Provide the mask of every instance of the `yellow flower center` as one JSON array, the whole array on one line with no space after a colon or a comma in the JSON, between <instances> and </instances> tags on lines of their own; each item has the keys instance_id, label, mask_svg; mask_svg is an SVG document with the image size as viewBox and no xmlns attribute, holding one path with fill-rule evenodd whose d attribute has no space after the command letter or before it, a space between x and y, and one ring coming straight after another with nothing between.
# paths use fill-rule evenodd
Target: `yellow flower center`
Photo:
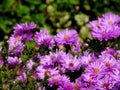
<instances>
[{"instance_id":1,"label":"yellow flower center","mask_svg":"<svg viewBox=\"0 0 120 90\"><path fill-rule=\"evenodd\" d=\"M73 86L75 90L78 89L78 84L76 83L74 83Z\"/></svg>"},{"instance_id":2,"label":"yellow flower center","mask_svg":"<svg viewBox=\"0 0 120 90\"><path fill-rule=\"evenodd\" d=\"M65 40L70 38L69 35L65 35L64 38Z\"/></svg>"},{"instance_id":3,"label":"yellow flower center","mask_svg":"<svg viewBox=\"0 0 120 90\"><path fill-rule=\"evenodd\" d=\"M52 78L52 82L57 82L58 80L58 78Z\"/></svg>"},{"instance_id":4,"label":"yellow flower center","mask_svg":"<svg viewBox=\"0 0 120 90\"><path fill-rule=\"evenodd\" d=\"M21 36L16 36L18 37L15 37L16 42L17 41L21 40Z\"/></svg>"},{"instance_id":5,"label":"yellow flower center","mask_svg":"<svg viewBox=\"0 0 120 90\"><path fill-rule=\"evenodd\" d=\"M111 20L109 20L108 24L113 24L113 21Z\"/></svg>"},{"instance_id":6,"label":"yellow flower center","mask_svg":"<svg viewBox=\"0 0 120 90\"><path fill-rule=\"evenodd\" d=\"M94 82L94 79L90 78L89 77L89 81Z\"/></svg>"},{"instance_id":7,"label":"yellow flower center","mask_svg":"<svg viewBox=\"0 0 120 90\"><path fill-rule=\"evenodd\" d=\"M99 73L99 69L98 68L95 68L93 69L94 73L97 73L95 74Z\"/></svg>"},{"instance_id":8,"label":"yellow flower center","mask_svg":"<svg viewBox=\"0 0 120 90\"><path fill-rule=\"evenodd\" d=\"M100 25L100 23L98 22L96 22L96 26L99 27Z\"/></svg>"}]
</instances>

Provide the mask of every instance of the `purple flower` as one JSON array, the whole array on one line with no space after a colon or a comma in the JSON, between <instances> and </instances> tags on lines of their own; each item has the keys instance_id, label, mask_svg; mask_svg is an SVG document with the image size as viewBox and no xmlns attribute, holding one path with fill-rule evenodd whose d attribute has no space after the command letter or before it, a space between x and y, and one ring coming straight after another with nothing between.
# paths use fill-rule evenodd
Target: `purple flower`
<instances>
[{"instance_id":1,"label":"purple flower","mask_svg":"<svg viewBox=\"0 0 120 90\"><path fill-rule=\"evenodd\" d=\"M94 62L89 65L88 66L85 70L85 73L87 73L94 77L98 77L99 78L103 77L103 76L105 73L104 69L105 71L105 67L103 63L99 61L95 61L97 62Z\"/></svg>"},{"instance_id":2,"label":"purple flower","mask_svg":"<svg viewBox=\"0 0 120 90\"><path fill-rule=\"evenodd\" d=\"M116 71L114 70L118 68L117 61L112 55L108 54L104 54L98 57L101 57L99 58L100 62L102 62L104 64L106 73L110 73L110 74L114 72L112 71Z\"/></svg>"},{"instance_id":3,"label":"purple flower","mask_svg":"<svg viewBox=\"0 0 120 90\"><path fill-rule=\"evenodd\" d=\"M39 66L38 66L36 70L39 78L42 79L44 79L46 77L50 77L55 75L59 75L58 74L59 71L55 69L57 68L52 69L50 68L45 68L41 65Z\"/></svg>"},{"instance_id":4,"label":"purple flower","mask_svg":"<svg viewBox=\"0 0 120 90\"><path fill-rule=\"evenodd\" d=\"M110 12L108 13L103 14L103 18L101 22L102 25L107 25L118 24L120 21L120 17L119 16L114 14Z\"/></svg>"},{"instance_id":5,"label":"purple flower","mask_svg":"<svg viewBox=\"0 0 120 90\"><path fill-rule=\"evenodd\" d=\"M58 85L60 84L60 80L61 76L59 74L57 75L51 76L48 80L48 84L49 86Z\"/></svg>"},{"instance_id":6,"label":"purple flower","mask_svg":"<svg viewBox=\"0 0 120 90\"><path fill-rule=\"evenodd\" d=\"M40 57L40 61L41 59L40 63L44 65L49 65L47 66L52 65L53 65L57 62L59 62L58 54L50 52L49 55L47 55Z\"/></svg>"},{"instance_id":7,"label":"purple flower","mask_svg":"<svg viewBox=\"0 0 120 90\"><path fill-rule=\"evenodd\" d=\"M113 56L114 56L115 52L116 52L115 49L111 48L107 48L107 49L100 53L103 54L109 54Z\"/></svg>"},{"instance_id":8,"label":"purple flower","mask_svg":"<svg viewBox=\"0 0 120 90\"><path fill-rule=\"evenodd\" d=\"M66 30L58 33L55 37L55 41L56 41L58 45L65 45L66 44L71 45L76 43L76 40L78 40L78 35L76 31L77 30L70 30L66 29Z\"/></svg>"},{"instance_id":9,"label":"purple flower","mask_svg":"<svg viewBox=\"0 0 120 90\"><path fill-rule=\"evenodd\" d=\"M16 77L15 82L19 80L23 80L24 83L27 83L27 77L25 72L23 73L19 76Z\"/></svg>"},{"instance_id":10,"label":"purple flower","mask_svg":"<svg viewBox=\"0 0 120 90\"><path fill-rule=\"evenodd\" d=\"M98 18L98 20L92 21L91 21L89 25L89 26L92 30L91 33L93 37L94 38L99 40L102 41L102 40L106 40L106 41L110 39L117 38L120 34L120 29L119 25L120 17L114 14L110 13L107 13L102 16L104 17Z\"/></svg>"},{"instance_id":11,"label":"purple flower","mask_svg":"<svg viewBox=\"0 0 120 90\"><path fill-rule=\"evenodd\" d=\"M84 54L80 56L79 59L82 66L86 67L90 64L96 61L97 58L96 57L93 53L89 53L88 51L84 51L83 53Z\"/></svg>"},{"instance_id":12,"label":"purple flower","mask_svg":"<svg viewBox=\"0 0 120 90\"><path fill-rule=\"evenodd\" d=\"M66 68L66 69L71 71L74 72L75 70L79 70L81 65L79 60L75 57L72 56L68 54L69 55L67 55L64 57L62 66Z\"/></svg>"},{"instance_id":13,"label":"purple flower","mask_svg":"<svg viewBox=\"0 0 120 90\"><path fill-rule=\"evenodd\" d=\"M36 28L36 24L32 22L28 25L27 23L17 24L14 26L14 31L13 35L14 37L21 36L23 41L30 41L31 40L33 35L31 31L32 29Z\"/></svg>"},{"instance_id":14,"label":"purple flower","mask_svg":"<svg viewBox=\"0 0 120 90\"><path fill-rule=\"evenodd\" d=\"M98 20L94 20L89 23L89 27L92 29L97 29L101 26L101 22L102 18L98 18Z\"/></svg>"},{"instance_id":15,"label":"purple flower","mask_svg":"<svg viewBox=\"0 0 120 90\"><path fill-rule=\"evenodd\" d=\"M47 30L43 29L44 30L40 30L40 32L36 32L35 36L34 37L35 42L39 45L41 46L45 44L46 45L50 47L54 46L54 42L53 37L47 34Z\"/></svg>"},{"instance_id":16,"label":"purple flower","mask_svg":"<svg viewBox=\"0 0 120 90\"><path fill-rule=\"evenodd\" d=\"M27 65L26 65L29 70L32 70L32 68L34 64L33 60L29 60L28 62L27 60Z\"/></svg>"},{"instance_id":17,"label":"purple flower","mask_svg":"<svg viewBox=\"0 0 120 90\"><path fill-rule=\"evenodd\" d=\"M63 84L62 84L61 88L63 89L57 89L60 90L73 90L73 86L71 82L67 82Z\"/></svg>"},{"instance_id":18,"label":"purple flower","mask_svg":"<svg viewBox=\"0 0 120 90\"><path fill-rule=\"evenodd\" d=\"M27 23L17 24L14 26L14 35L17 36L24 34L25 31L29 32L31 30L35 28L36 28L36 24L32 22L28 25Z\"/></svg>"},{"instance_id":19,"label":"purple flower","mask_svg":"<svg viewBox=\"0 0 120 90\"><path fill-rule=\"evenodd\" d=\"M78 53L80 50L80 48L81 44L79 40L78 39L74 45L72 45L72 50L74 53Z\"/></svg>"},{"instance_id":20,"label":"purple flower","mask_svg":"<svg viewBox=\"0 0 120 90\"><path fill-rule=\"evenodd\" d=\"M113 89L111 88L115 85L115 81L110 77L108 76L110 75L105 75L107 76L103 76L105 77L101 79L97 82L98 86L98 89L103 90Z\"/></svg>"},{"instance_id":21,"label":"purple flower","mask_svg":"<svg viewBox=\"0 0 120 90\"><path fill-rule=\"evenodd\" d=\"M63 59L66 55L67 54L63 51L56 51L55 53L51 52L47 55L38 57L40 58L40 63L45 66L54 66L57 62L59 66L60 63L60 65L65 62L63 60Z\"/></svg>"},{"instance_id":22,"label":"purple flower","mask_svg":"<svg viewBox=\"0 0 120 90\"><path fill-rule=\"evenodd\" d=\"M73 90L73 85L70 81L69 77L68 77L65 75L61 75L59 78L59 83L58 81L59 88L56 90Z\"/></svg>"},{"instance_id":23,"label":"purple flower","mask_svg":"<svg viewBox=\"0 0 120 90\"><path fill-rule=\"evenodd\" d=\"M95 79L89 78L88 81L85 79L86 78L82 76L78 78L77 77L76 82L81 90L96 90L97 88L97 87L96 83L90 81ZM90 80L89 81L89 79L90 79Z\"/></svg>"},{"instance_id":24,"label":"purple flower","mask_svg":"<svg viewBox=\"0 0 120 90\"><path fill-rule=\"evenodd\" d=\"M24 49L24 45L21 41L21 36L13 37L14 36L10 37L8 41L7 41L9 45L9 51L15 54L17 54L23 51Z\"/></svg>"},{"instance_id":25,"label":"purple flower","mask_svg":"<svg viewBox=\"0 0 120 90\"><path fill-rule=\"evenodd\" d=\"M10 57L9 55L8 59L8 63L10 67L14 67L18 65L22 62L21 58L15 57Z\"/></svg>"}]
</instances>

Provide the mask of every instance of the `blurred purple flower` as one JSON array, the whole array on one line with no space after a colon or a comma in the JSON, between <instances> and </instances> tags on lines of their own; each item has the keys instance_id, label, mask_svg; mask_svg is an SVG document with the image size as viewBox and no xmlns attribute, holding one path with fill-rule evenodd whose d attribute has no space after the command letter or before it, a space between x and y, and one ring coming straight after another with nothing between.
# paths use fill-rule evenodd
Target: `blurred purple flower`
<instances>
[{"instance_id":1,"label":"blurred purple flower","mask_svg":"<svg viewBox=\"0 0 120 90\"><path fill-rule=\"evenodd\" d=\"M23 80L24 83L27 83L27 77L25 72L23 73L19 76L16 77L15 81L19 80Z\"/></svg>"},{"instance_id":2,"label":"blurred purple flower","mask_svg":"<svg viewBox=\"0 0 120 90\"><path fill-rule=\"evenodd\" d=\"M32 22L28 25L27 23L17 24L14 26L14 31L13 35L14 37L21 36L23 41L30 41L31 40L33 35L31 31L32 30L35 28L36 28L36 24L33 22Z\"/></svg>"},{"instance_id":3,"label":"blurred purple flower","mask_svg":"<svg viewBox=\"0 0 120 90\"><path fill-rule=\"evenodd\" d=\"M118 24L120 21L120 16L117 15L112 13L113 12L109 12L104 14L103 15L103 19L101 21L102 26L103 25L107 25Z\"/></svg>"},{"instance_id":4,"label":"blurred purple flower","mask_svg":"<svg viewBox=\"0 0 120 90\"><path fill-rule=\"evenodd\" d=\"M15 54L18 54L24 50L24 45L21 41L21 36L13 37L14 36L10 37L8 41L7 41L9 45L9 51Z\"/></svg>"},{"instance_id":5,"label":"blurred purple flower","mask_svg":"<svg viewBox=\"0 0 120 90\"><path fill-rule=\"evenodd\" d=\"M45 68L41 65L39 66L38 66L36 70L39 78L42 79L44 79L46 77L50 77L54 75L58 75L59 71L57 70L55 69L57 68L51 69L53 68Z\"/></svg>"},{"instance_id":6,"label":"blurred purple flower","mask_svg":"<svg viewBox=\"0 0 120 90\"><path fill-rule=\"evenodd\" d=\"M62 31L58 33L55 37L55 41L56 41L58 45L66 45L64 44L72 45L76 43L76 40L78 40L78 35L76 31L76 30L73 29L71 30L66 29L65 31Z\"/></svg>"},{"instance_id":7,"label":"blurred purple flower","mask_svg":"<svg viewBox=\"0 0 120 90\"><path fill-rule=\"evenodd\" d=\"M39 31L41 32L36 32L35 37L34 35L34 39L37 44L41 46L45 44L46 45L50 47L54 46L54 41L53 37L47 34L47 30L43 29L41 30Z\"/></svg>"},{"instance_id":8,"label":"blurred purple flower","mask_svg":"<svg viewBox=\"0 0 120 90\"><path fill-rule=\"evenodd\" d=\"M28 60L26 65L29 70L32 70L32 68L35 63L34 64L33 60L29 60L29 62Z\"/></svg>"},{"instance_id":9,"label":"blurred purple flower","mask_svg":"<svg viewBox=\"0 0 120 90\"><path fill-rule=\"evenodd\" d=\"M79 59L82 66L86 67L90 64L96 61L97 59L97 58L94 54L87 51L85 51L84 50L83 55L79 56Z\"/></svg>"},{"instance_id":10,"label":"blurred purple flower","mask_svg":"<svg viewBox=\"0 0 120 90\"><path fill-rule=\"evenodd\" d=\"M110 39L117 38L120 34L120 26L119 28L120 17L119 16L112 13L107 13L102 16L104 17L98 18L98 20L91 21L89 24L89 26L92 30L91 33L93 37L94 38L100 40L100 41L105 40L106 40L106 41Z\"/></svg>"},{"instance_id":11,"label":"blurred purple flower","mask_svg":"<svg viewBox=\"0 0 120 90\"><path fill-rule=\"evenodd\" d=\"M10 57L9 55L7 62L8 60L9 67L12 68L18 65L22 62L21 58L19 58L15 56L16 57Z\"/></svg>"},{"instance_id":12,"label":"blurred purple flower","mask_svg":"<svg viewBox=\"0 0 120 90\"><path fill-rule=\"evenodd\" d=\"M62 66L68 70L72 71L73 73L75 70L79 70L81 65L79 59L78 60L75 56L74 58L73 56L68 54L68 55L65 56L63 60Z\"/></svg>"},{"instance_id":13,"label":"blurred purple flower","mask_svg":"<svg viewBox=\"0 0 120 90\"><path fill-rule=\"evenodd\" d=\"M28 25L27 23L17 24L14 26L14 35L17 36L24 34L25 31L29 32L31 30L35 28L36 28L36 24L33 22L32 22Z\"/></svg>"}]
</instances>

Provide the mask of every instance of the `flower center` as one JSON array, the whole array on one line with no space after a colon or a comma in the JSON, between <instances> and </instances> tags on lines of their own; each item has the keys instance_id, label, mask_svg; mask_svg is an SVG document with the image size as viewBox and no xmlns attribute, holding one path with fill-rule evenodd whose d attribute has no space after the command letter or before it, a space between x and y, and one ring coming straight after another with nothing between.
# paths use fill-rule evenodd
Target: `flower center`
<instances>
[{"instance_id":1,"label":"flower center","mask_svg":"<svg viewBox=\"0 0 120 90\"><path fill-rule=\"evenodd\" d=\"M52 78L52 82L57 82L58 80L58 78Z\"/></svg>"},{"instance_id":2,"label":"flower center","mask_svg":"<svg viewBox=\"0 0 120 90\"><path fill-rule=\"evenodd\" d=\"M105 29L104 31L103 29L102 34L105 35L106 33Z\"/></svg>"},{"instance_id":3,"label":"flower center","mask_svg":"<svg viewBox=\"0 0 120 90\"><path fill-rule=\"evenodd\" d=\"M65 35L64 38L66 40L70 38L69 35Z\"/></svg>"},{"instance_id":4,"label":"flower center","mask_svg":"<svg viewBox=\"0 0 120 90\"><path fill-rule=\"evenodd\" d=\"M69 62L69 66L72 67L75 65L71 62L70 64Z\"/></svg>"},{"instance_id":5,"label":"flower center","mask_svg":"<svg viewBox=\"0 0 120 90\"><path fill-rule=\"evenodd\" d=\"M22 37L18 36L16 37L15 38L16 42L17 41L21 40L21 38Z\"/></svg>"},{"instance_id":6,"label":"flower center","mask_svg":"<svg viewBox=\"0 0 120 90\"><path fill-rule=\"evenodd\" d=\"M95 74L99 73L99 69L98 68L94 68L93 72L94 70L94 73L97 73Z\"/></svg>"},{"instance_id":7,"label":"flower center","mask_svg":"<svg viewBox=\"0 0 120 90\"><path fill-rule=\"evenodd\" d=\"M78 84L76 83L74 83L73 86L75 90L78 88Z\"/></svg>"},{"instance_id":8,"label":"flower center","mask_svg":"<svg viewBox=\"0 0 120 90\"><path fill-rule=\"evenodd\" d=\"M94 62L93 61L93 60L89 60L89 64Z\"/></svg>"},{"instance_id":9,"label":"flower center","mask_svg":"<svg viewBox=\"0 0 120 90\"><path fill-rule=\"evenodd\" d=\"M104 83L103 86L103 87L108 88L109 86L109 84L108 83Z\"/></svg>"},{"instance_id":10,"label":"flower center","mask_svg":"<svg viewBox=\"0 0 120 90\"><path fill-rule=\"evenodd\" d=\"M108 67L110 67L110 63L108 61L105 65Z\"/></svg>"},{"instance_id":11,"label":"flower center","mask_svg":"<svg viewBox=\"0 0 120 90\"><path fill-rule=\"evenodd\" d=\"M96 22L96 25L97 27L101 25L100 24L99 22Z\"/></svg>"},{"instance_id":12,"label":"flower center","mask_svg":"<svg viewBox=\"0 0 120 90\"><path fill-rule=\"evenodd\" d=\"M89 81L94 82L94 79L90 78L89 77Z\"/></svg>"},{"instance_id":13,"label":"flower center","mask_svg":"<svg viewBox=\"0 0 120 90\"><path fill-rule=\"evenodd\" d=\"M50 57L52 61L55 59L55 56L52 56Z\"/></svg>"},{"instance_id":14,"label":"flower center","mask_svg":"<svg viewBox=\"0 0 120 90\"><path fill-rule=\"evenodd\" d=\"M113 21L111 20L109 20L108 24L113 24Z\"/></svg>"}]
</instances>

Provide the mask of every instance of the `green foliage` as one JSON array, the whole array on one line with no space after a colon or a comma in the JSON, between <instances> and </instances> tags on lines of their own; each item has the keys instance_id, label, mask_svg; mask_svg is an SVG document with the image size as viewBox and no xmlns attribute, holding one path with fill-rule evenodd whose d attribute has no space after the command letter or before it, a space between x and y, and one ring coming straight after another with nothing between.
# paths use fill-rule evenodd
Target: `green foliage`
<instances>
[{"instance_id":1,"label":"green foliage","mask_svg":"<svg viewBox=\"0 0 120 90\"><path fill-rule=\"evenodd\" d=\"M120 6L120 2L117 0L90 0L92 1L86 0L32 0L34 1L28 0L1 0L0 3L0 27L1 39L3 39L4 34L8 34L12 33L13 29L13 26L17 23L22 23L26 22L28 23L33 21L34 22L38 25L37 27L38 31L40 28L45 28L49 29L51 34L55 34L61 30L65 29L66 28L73 28L77 30L80 35L81 38L91 37L86 33L89 33L90 29L89 31L87 24L88 25L89 20L91 20L95 19L99 16L106 12L110 12L110 11L115 13L120 14L118 11L120 11L119 4ZM81 37L81 33L85 35ZM3 36L1 36L2 34ZM88 31L85 31L86 30Z\"/></svg>"}]
</instances>

